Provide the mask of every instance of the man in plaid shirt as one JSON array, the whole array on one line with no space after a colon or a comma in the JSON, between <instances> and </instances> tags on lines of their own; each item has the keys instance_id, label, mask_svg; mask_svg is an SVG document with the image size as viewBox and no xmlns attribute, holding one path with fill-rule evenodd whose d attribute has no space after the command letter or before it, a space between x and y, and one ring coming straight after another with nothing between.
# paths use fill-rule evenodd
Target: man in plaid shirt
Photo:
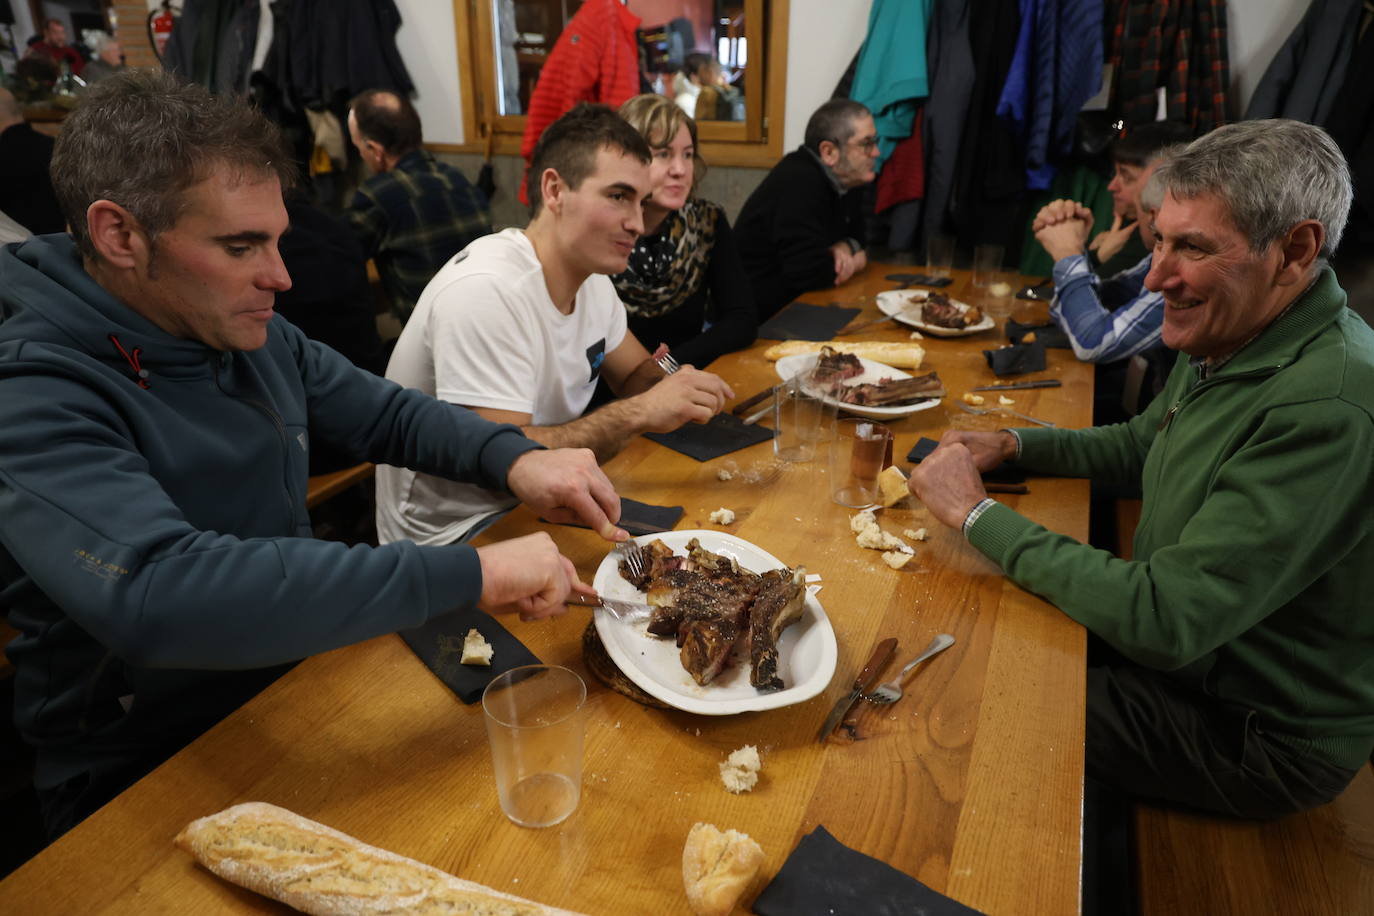
<instances>
[{"instance_id":1,"label":"man in plaid shirt","mask_svg":"<svg viewBox=\"0 0 1374 916\"><path fill-rule=\"evenodd\" d=\"M403 323L408 319L422 290L442 265L473 240L491 232L488 200L455 168L439 161L421 147L422 135L418 114L407 98L385 90L366 90L352 101L348 121L350 138L373 174L357 191L349 209L350 220L368 256L374 259L394 315Z\"/></svg>"}]
</instances>

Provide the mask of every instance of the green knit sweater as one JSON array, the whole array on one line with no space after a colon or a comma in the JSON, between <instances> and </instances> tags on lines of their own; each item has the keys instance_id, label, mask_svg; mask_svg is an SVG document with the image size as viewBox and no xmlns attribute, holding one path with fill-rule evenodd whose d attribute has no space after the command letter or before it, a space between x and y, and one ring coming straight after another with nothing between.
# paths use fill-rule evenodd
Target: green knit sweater
<instances>
[{"instance_id":1,"label":"green knit sweater","mask_svg":"<svg viewBox=\"0 0 1374 916\"><path fill-rule=\"evenodd\" d=\"M1333 273L1326 268L1309 291L1264 332L1207 379L1181 355L1164 390L1145 413L1124 424L1080 430L1022 430L1022 468L1109 481L1140 481L1144 504L1131 562L1053 533L1004 506L993 506L970 528L969 539L1015 581L1049 600L1136 663L1172 673L1179 683L1223 702L1256 710L1274 737L1339 766L1356 769L1374 749L1374 480L1374 332L1351 311Z\"/></svg>"}]
</instances>

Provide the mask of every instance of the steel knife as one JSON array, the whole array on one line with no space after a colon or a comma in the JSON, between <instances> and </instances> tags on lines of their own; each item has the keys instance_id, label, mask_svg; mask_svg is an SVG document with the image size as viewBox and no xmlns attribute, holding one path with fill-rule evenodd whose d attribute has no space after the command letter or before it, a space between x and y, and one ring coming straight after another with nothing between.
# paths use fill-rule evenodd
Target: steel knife
<instances>
[{"instance_id":1,"label":"steel knife","mask_svg":"<svg viewBox=\"0 0 1374 916\"><path fill-rule=\"evenodd\" d=\"M748 415L750 409L761 403L766 399L771 400L774 390L776 386L769 386L763 390L741 401L731 408L730 412L739 418ZM771 402L769 406L771 409Z\"/></svg>"},{"instance_id":2,"label":"steel knife","mask_svg":"<svg viewBox=\"0 0 1374 916\"><path fill-rule=\"evenodd\" d=\"M842 721L849 710L863 692L870 688L894 653L897 647L897 640L892 636L879 642L867 662L854 681L852 691L841 698L831 710L818 736L818 741L824 743L836 726Z\"/></svg>"},{"instance_id":3,"label":"steel knife","mask_svg":"<svg viewBox=\"0 0 1374 916\"><path fill-rule=\"evenodd\" d=\"M971 391L992 391L1026 389L1060 387L1062 383L1059 379L1044 379L1042 380L1029 381L1006 384L997 384L972 387Z\"/></svg>"}]
</instances>

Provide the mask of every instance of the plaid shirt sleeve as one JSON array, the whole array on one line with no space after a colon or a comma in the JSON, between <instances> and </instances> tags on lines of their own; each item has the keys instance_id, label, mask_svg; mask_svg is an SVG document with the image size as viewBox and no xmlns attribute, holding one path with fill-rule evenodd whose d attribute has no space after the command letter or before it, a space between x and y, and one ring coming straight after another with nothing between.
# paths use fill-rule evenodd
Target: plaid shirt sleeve
<instances>
[{"instance_id":1,"label":"plaid shirt sleeve","mask_svg":"<svg viewBox=\"0 0 1374 916\"><path fill-rule=\"evenodd\" d=\"M1144 279L1152 262L1150 256L1112 278L1108 283L1136 290L1136 295L1122 307L1109 311L1101 305L1100 282L1084 255L1074 255L1057 261L1053 270L1056 292L1050 308L1051 317L1066 333L1077 357L1084 362L1103 363L1124 359L1151 348L1159 342L1162 333L1163 297L1144 288Z\"/></svg>"}]
</instances>

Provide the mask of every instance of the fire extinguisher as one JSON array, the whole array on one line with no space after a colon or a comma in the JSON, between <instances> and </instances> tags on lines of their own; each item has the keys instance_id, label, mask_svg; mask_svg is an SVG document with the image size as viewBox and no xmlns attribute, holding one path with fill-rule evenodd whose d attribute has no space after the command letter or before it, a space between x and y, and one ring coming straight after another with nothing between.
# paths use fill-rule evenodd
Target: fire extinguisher
<instances>
[{"instance_id":1,"label":"fire extinguisher","mask_svg":"<svg viewBox=\"0 0 1374 916\"><path fill-rule=\"evenodd\" d=\"M160 9L150 12L147 21L147 27L150 43L159 62L162 62L165 48L175 25L176 19L169 0L163 0Z\"/></svg>"}]
</instances>

